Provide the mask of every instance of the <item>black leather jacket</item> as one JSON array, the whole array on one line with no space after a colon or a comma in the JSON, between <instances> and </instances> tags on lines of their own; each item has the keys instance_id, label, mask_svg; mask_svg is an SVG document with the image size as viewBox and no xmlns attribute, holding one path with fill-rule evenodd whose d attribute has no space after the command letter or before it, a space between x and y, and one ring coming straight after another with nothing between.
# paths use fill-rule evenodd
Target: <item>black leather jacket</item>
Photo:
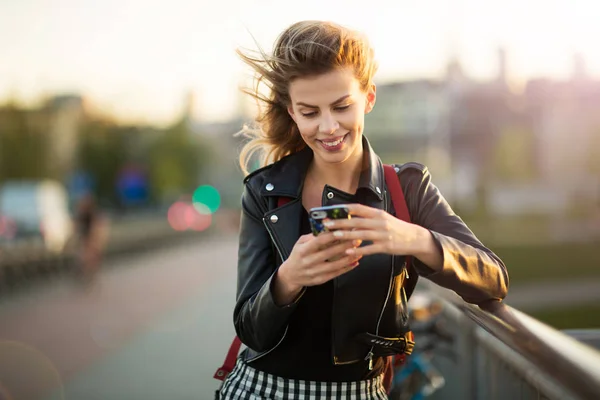
<instances>
[{"instance_id":1,"label":"black leather jacket","mask_svg":"<svg viewBox=\"0 0 600 400\"><path fill-rule=\"evenodd\" d=\"M368 333L388 338L402 337L407 331L402 286L414 286L418 275L454 291L469 303L479 304L490 301L500 301L507 294L508 276L504 264L494 253L485 247L453 211L433 184L425 166L415 163L395 165L406 200L412 222L430 230L443 255L443 269L437 273L415 258L408 270L411 284L405 285L405 257L380 254L363 257L358 267L334 280L334 296L332 314L332 346L333 362L337 364L351 363L364 360L371 350L377 356L389 354L389 350L377 346L373 347L360 338L361 334ZM267 353L278 345L285 336L289 319L301 298L301 294L292 304L282 307L275 304L271 287L273 274L290 253L300 235L301 193L305 174L312 159L312 152L308 147L246 177L242 201L242 211L239 246L237 300L234 312L234 324L238 336L248 348L244 354L245 360L249 362ZM360 203L395 214L385 183L382 163L364 136L363 147L369 158L369 168L362 172L357 193ZM343 193L330 186L325 186L322 198L323 205L336 204ZM276 200L280 197L290 198L290 202L278 208Z\"/></svg>"}]
</instances>

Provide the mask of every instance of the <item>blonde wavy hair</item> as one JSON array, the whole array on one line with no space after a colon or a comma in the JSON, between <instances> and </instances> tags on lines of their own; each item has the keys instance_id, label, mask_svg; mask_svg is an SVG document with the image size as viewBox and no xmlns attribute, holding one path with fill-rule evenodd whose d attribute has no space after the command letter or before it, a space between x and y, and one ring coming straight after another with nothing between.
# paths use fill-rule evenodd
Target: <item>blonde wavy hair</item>
<instances>
[{"instance_id":1,"label":"blonde wavy hair","mask_svg":"<svg viewBox=\"0 0 600 400\"><path fill-rule=\"evenodd\" d=\"M272 53L268 54L257 45L258 50L254 52L235 50L239 57L255 71L254 82L251 89L241 89L256 100L259 109L254 126L244 126L238 134L250 139L242 148L239 158L240 166L245 174L249 173L247 167L252 157L258 152L261 167L267 165L304 148L305 144L294 121L289 114L287 109L290 102L289 85L296 78L318 75L340 68L352 67L363 90L367 90L371 85L378 66L374 58L374 52L365 36L358 32L331 22L319 21L301 21L290 26L280 34L275 43Z\"/></svg>"}]
</instances>

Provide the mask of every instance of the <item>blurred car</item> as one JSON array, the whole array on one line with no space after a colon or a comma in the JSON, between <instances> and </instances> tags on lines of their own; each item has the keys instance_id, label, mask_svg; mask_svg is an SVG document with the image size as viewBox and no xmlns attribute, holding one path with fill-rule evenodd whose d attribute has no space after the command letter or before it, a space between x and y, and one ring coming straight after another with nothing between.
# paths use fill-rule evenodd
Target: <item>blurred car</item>
<instances>
[{"instance_id":1,"label":"blurred car","mask_svg":"<svg viewBox=\"0 0 600 400\"><path fill-rule=\"evenodd\" d=\"M58 182L51 180L42 180L40 181L9 181L0 186L0 235L4 241L17 241L23 239L32 239L41 238L47 250L57 253L62 252L73 235L73 225L69 210L68 195L66 189Z\"/></svg>"}]
</instances>

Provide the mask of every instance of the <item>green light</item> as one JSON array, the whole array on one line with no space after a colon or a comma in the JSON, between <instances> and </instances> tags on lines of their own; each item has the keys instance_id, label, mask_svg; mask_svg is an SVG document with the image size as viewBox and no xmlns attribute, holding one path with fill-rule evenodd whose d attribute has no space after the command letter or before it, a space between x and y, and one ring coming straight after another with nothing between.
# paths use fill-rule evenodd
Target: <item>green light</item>
<instances>
[{"instance_id":1,"label":"green light","mask_svg":"<svg viewBox=\"0 0 600 400\"><path fill-rule=\"evenodd\" d=\"M212 213L216 212L220 205L221 200L220 195L217 189L209 185L204 185L197 188L193 194L192 199L194 206L198 212L203 213Z\"/></svg>"}]
</instances>

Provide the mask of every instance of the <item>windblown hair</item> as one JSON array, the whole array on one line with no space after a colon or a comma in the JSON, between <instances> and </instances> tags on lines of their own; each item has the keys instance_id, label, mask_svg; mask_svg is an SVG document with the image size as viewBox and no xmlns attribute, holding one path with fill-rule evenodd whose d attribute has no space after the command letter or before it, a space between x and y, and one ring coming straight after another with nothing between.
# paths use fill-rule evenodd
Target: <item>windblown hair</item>
<instances>
[{"instance_id":1,"label":"windblown hair","mask_svg":"<svg viewBox=\"0 0 600 400\"><path fill-rule=\"evenodd\" d=\"M321 21L301 21L292 25L280 34L275 43L272 54L268 54L259 47L257 52L245 53L238 49L236 54L255 71L255 78L252 88L242 90L255 99L260 108L253 127L245 126L239 133L251 139L242 148L239 160L242 169L246 175L249 161L257 152L261 166L267 165L304 148L305 144L295 123L287 111L290 103L289 85L296 78L308 77L330 72L335 69L349 67L353 68L362 89L366 91L370 86L377 67L373 51L364 35L334 23ZM266 91L260 89L264 87Z\"/></svg>"}]
</instances>

